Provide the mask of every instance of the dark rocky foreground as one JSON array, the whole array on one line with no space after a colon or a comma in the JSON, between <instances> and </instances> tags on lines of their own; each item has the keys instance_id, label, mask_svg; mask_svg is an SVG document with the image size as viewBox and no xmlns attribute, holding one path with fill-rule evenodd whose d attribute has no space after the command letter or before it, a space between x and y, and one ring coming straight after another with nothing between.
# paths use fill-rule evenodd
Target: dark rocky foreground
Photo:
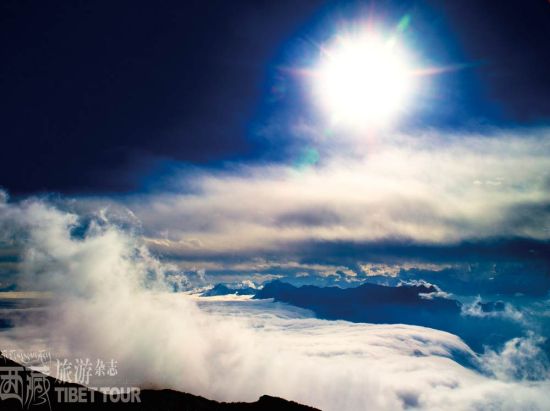
<instances>
[{"instance_id":1,"label":"dark rocky foreground","mask_svg":"<svg viewBox=\"0 0 550 411\"><path fill-rule=\"evenodd\" d=\"M190 394L171 390L141 390L138 394L127 393L122 396L111 395L107 396L77 384L65 383L43 374L26 368L6 358L0 354L0 410L5 411L25 410L48 411L79 410L122 410L159 411L163 410L200 411L224 411L228 410L261 411L313 411L317 409L290 401L266 395L260 397L258 401L251 403L230 403L218 402Z\"/></svg>"}]
</instances>

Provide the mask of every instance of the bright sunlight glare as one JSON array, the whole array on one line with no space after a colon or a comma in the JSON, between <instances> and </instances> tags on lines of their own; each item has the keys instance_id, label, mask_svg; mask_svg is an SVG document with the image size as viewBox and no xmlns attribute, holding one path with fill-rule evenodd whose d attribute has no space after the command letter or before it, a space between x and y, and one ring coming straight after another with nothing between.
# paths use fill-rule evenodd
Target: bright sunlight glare
<instances>
[{"instance_id":1,"label":"bright sunlight glare","mask_svg":"<svg viewBox=\"0 0 550 411\"><path fill-rule=\"evenodd\" d=\"M387 126L405 106L412 90L412 75L404 50L393 40L385 40L374 34L367 32L360 35L340 37L323 51L321 61L315 75L316 91L322 105L333 122L358 128Z\"/></svg>"}]
</instances>

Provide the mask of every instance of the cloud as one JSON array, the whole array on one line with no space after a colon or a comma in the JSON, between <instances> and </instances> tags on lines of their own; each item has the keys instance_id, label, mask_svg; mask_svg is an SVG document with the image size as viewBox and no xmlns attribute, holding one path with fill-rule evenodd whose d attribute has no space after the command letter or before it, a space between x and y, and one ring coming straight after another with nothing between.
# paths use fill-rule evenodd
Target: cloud
<instances>
[{"instance_id":1,"label":"cloud","mask_svg":"<svg viewBox=\"0 0 550 411\"><path fill-rule=\"evenodd\" d=\"M500 351L488 350L483 357L483 366L492 373L501 379L508 380L515 380L519 379L528 380L546 380L550 379L550 364L547 356L540 346L545 342L545 338L531 333L528 336L515 338L507 342Z\"/></svg>"},{"instance_id":2,"label":"cloud","mask_svg":"<svg viewBox=\"0 0 550 411\"><path fill-rule=\"evenodd\" d=\"M0 189L0 204L3 204L7 202L9 198L9 196L7 192L1 188Z\"/></svg>"},{"instance_id":3,"label":"cloud","mask_svg":"<svg viewBox=\"0 0 550 411\"><path fill-rule=\"evenodd\" d=\"M490 242L495 239L520 238L541 243L550 240L550 173L550 134L544 129L536 131L502 131L487 135L447 135L433 134L381 137L374 143L354 141L357 153L347 155L347 148L337 148L338 141L327 142L319 163L305 169L280 164L230 167L220 172L195 170L173 177L173 191L126 197L123 202L142 222L150 247L173 257L192 258L237 255L244 256L298 253L302 245L314 242L343 243L398 243L442 246L473 242Z\"/></svg>"},{"instance_id":4,"label":"cloud","mask_svg":"<svg viewBox=\"0 0 550 411\"><path fill-rule=\"evenodd\" d=\"M335 135L328 137L311 126L300 144L313 146L320 154L319 161L306 167L295 167L291 152L287 164L227 165L221 169L184 169L165 178L172 182L160 191L115 197L85 197L56 200L63 208L98 219L100 209L119 225L136 227L150 250L184 271L206 270L210 278L248 276L271 278L307 273L311 276L340 276L347 281L377 272L384 275L418 267L446 267L439 279L444 278L450 271L465 272L474 266L472 277L487 278L482 288L501 293L547 293L550 287L546 280L550 260L550 135L547 128L498 130L483 133L455 135L439 132L371 136L364 138ZM535 281L522 280L513 270L541 277ZM508 285L492 280L493 264L498 264L496 272ZM461 284L455 281L451 286L462 293ZM454 291L430 277L446 291Z\"/></svg>"},{"instance_id":5,"label":"cloud","mask_svg":"<svg viewBox=\"0 0 550 411\"><path fill-rule=\"evenodd\" d=\"M53 202L85 219L108 217L122 227L131 227L142 234L149 249L187 273L191 282L202 281L194 273L203 269L213 281L238 281L254 275L254 281L305 274L342 280L344 284L374 273L386 275L424 267L429 280L449 292L470 293L472 280L484 291L496 293L546 294L550 288L548 273L550 249L550 135L547 128L498 130L483 133L454 135L445 132L413 133L406 135L350 136L334 135L330 137L311 125L296 132L304 137L300 144L313 146L320 153L319 162L307 167L297 167L290 152L288 164L229 165L216 171L204 169L186 169L167 177L172 183L161 191L113 197L51 198ZM432 271L447 267L434 278ZM495 272L500 281L492 281ZM521 277L517 272L529 273Z\"/></svg>"},{"instance_id":6,"label":"cloud","mask_svg":"<svg viewBox=\"0 0 550 411\"><path fill-rule=\"evenodd\" d=\"M484 303L481 300L479 296L470 303L462 305L462 314L474 317L485 318L489 317L498 318L506 318L521 323L525 321L523 314L515 308L510 303L506 303L501 301Z\"/></svg>"},{"instance_id":7,"label":"cloud","mask_svg":"<svg viewBox=\"0 0 550 411\"><path fill-rule=\"evenodd\" d=\"M398 277L402 270L409 270L413 269L422 270L427 270L435 272L439 272L446 268L450 268L452 266L448 264L411 263L407 263L386 264L380 263L360 263L359 266L360 270L367 276L379 276Z\"/></svg>"},{"instance_id":8,"label":"cloud","mask_svg":"<svg viewBox=\"0 0 550 411\"><path fill-rule=\"evenodd\" d=\"M52 293L42 311L33 316L20 319L16 327L0 335L2 347L27 349L31 347L54 348L60 355L114 358L119 361L121 377L144 386L175 388L222 400L251 400L266 392L329 410L398 410L412 407L422 409L549 409L549 380L527 382L510 378L490 377L460 364L458 358L476 360L476 355L457 336L432 329L402 325L373 325L321 320L309 317L308 312L263 301L200 301L181 293L170 293L171 285L164 278L175 268L155 260L135 231L110 222L105 212L103 218L83 219L74 213L64 211L42 200L31 199L20 203L9 203L0 205L0 222L3 240L17 245L21 256L19 278L26 287ZM78 230L83 220L87 220L85 229Z\"/></svg>"}]
</instances>

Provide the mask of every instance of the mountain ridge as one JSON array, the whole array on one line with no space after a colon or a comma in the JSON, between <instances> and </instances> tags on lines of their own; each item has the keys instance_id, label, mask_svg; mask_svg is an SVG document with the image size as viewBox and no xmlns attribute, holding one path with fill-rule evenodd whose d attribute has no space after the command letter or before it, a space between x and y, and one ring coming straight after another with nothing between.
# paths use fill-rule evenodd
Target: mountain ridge
<instances>
[{"instance_id":1,"label":"mountain ridge","mask_svg":"<svg viewBox=\"0 0 550 411\"><path fill-rule=\"evenodd\" d=\"M155 390L149 389L140 390L138 394L139 402L114 402L114 395L106 395L78 384L64 382L21 365L7 358L0 351L0 375L2 392L0 392L0 408L4 411L19 411L24 409L56 411L75 410L101 410L156 411L163 410L210 411L321 411L315 408L277 397L263 394L256 402L219 402L195 395L170 389ZM59 401L58 390L65 392L79 392L80 399L85 397L88 401L76 402L69 402ZM40 386L44 387L47 391L40 391ZM36 386L37 381L43 383ZM19 387L21 391L13 391ZM29 388L29 381L33 388Z\"/></svg>"}]
</instances>

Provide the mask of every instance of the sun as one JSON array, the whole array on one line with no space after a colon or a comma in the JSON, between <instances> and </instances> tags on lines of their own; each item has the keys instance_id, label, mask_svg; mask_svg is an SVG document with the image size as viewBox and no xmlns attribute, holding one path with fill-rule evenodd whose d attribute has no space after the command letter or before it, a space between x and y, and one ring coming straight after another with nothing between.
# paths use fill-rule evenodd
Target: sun
<instances>
[{"instance_id":1,"label":"sun","mask_svg":"<svg viewBox=\"0 0 550 411\"><path fill-rule=\"evenodd\" d=\"M413 77L406 53L395 40L385 40L380 36L370 32L339 37L331 44L322 50L321 59L314 75L316 97L333 122L357 128L388 126L406 106L413 88Z\"/></svg>"}]
</instances>

